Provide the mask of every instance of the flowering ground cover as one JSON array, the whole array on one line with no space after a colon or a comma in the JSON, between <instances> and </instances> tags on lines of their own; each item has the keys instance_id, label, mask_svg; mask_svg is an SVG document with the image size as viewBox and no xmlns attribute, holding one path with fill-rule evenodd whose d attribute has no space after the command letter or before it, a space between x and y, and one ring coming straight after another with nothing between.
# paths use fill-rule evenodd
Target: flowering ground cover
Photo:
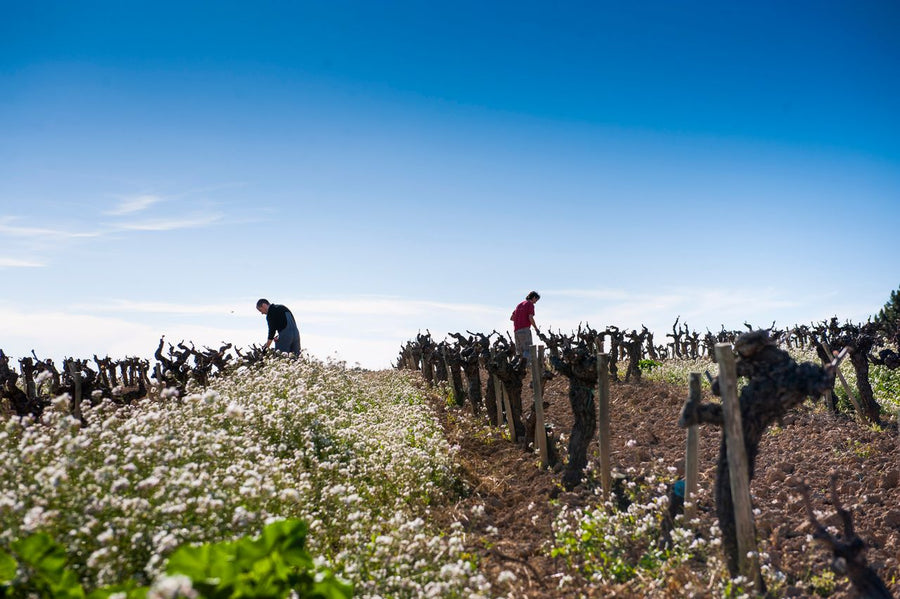
<instances>
[{"instance_id":1,"label":"flowering ground cover","mask_svg":"<svg viewBox=\"0 0 900 599\"><path fill-rule=\"evenodd\" d=\"M459 483L454 470L454 453L425 397L408 376L397 372L366 373L316 361L275 359L253 368L245 367L214 382L209 388L179 399L166 392L126 408L106 404L84 409L85 425L67 414L67 401L60 398L39 422L9 418L0 432L0 549L7 551L13 540L44 531L65 547L69 563L88 588L132 578L147 584L160 576L168 556L183 543L220 541L258 533L268 521L296 517L309 523L308 547L320 565L328 566L354 584L356 597L477 597L490 595L490 586L463 550L462 530L457 526L435 530L431 513L451 501Z\"/></svg>"},{"instance_id":2,"label":"flowering ground cover","mask_svg":"<svg viewBox=\"0 0 900 599\"><path fill-rule=\"evenodd\" d=\"M354 583L356 597L379 597L699 597L740 596L741 585L726 575L710 497L719 432L705 426L700 433L701 470L698 518L664 533L668 486L681 474L685 433L676 426L689 371L715 370L714 365L673 363L647 374L643 383L612 386L612 454L615 467L623 476L614 502L600 496L594 444L584 483L572 492L562 491L559 470L540 470L536 456L507 440L504 432L447 399L448 389L425 390L416 373L364 372L329 363L278 359L234 372L180 399L167 390L129 407L85 406L86 425L68 416L68 400L61 399L37 422L7 418L0 429L0 552L36 532L45 532L66 548L68 562L88 589L129 579L163 588L165 560L183 543L216 542L259 534L267 522L295 517L309 523L308 547L317 564ZM827 552L811 541L795 483L811 480L817 509L825 507L822 490L830 470L848 473L841 486L869 548L869 558L892 588L897 587L900 539L895 421L880 430L808 403L766 433L752 489L764 574L772 596L853 596L846 580L829 573ZM545 387L546 418L557 434L562 455L572 422L565 381L557 377ZM888 410L897 403L890 372L876 387L876 396Z\"/></svg>"}]
</instances>

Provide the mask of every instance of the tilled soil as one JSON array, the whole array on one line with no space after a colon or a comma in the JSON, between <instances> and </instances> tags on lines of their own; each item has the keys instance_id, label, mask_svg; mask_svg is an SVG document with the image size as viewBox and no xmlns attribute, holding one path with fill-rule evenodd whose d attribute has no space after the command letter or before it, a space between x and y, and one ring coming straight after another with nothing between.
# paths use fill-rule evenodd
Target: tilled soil
<instances>
[{"instance_id":1,"label":"tilled soil","mask_svg":"<svg viewBox=\"0 0 900 599\"><path fill-rule=\"evenodd\" d=\"M831 473L836 473L842 505L851 511L857 534L869 544L867 559L895 595L900 597L900 452L896 421L879 430L844 415L832 415L819 404L807 403L789 413L781 425L771 427L764 436L751 485L760 552L768 555L767 561L788 578L776 595L794 597L817 597L812 579L829 571L830 551L807 536L812 532L797 485L807 480L812 490L812 502L823 524L840 526L827 491ZM554 496L561 503L581 507L598 504L595 481L589 480L571 492L561 491L559 469L541 470L536 455L505 439L482 418L472 418L470 407L454 408L435 395L435 402L450 441L459 446L458 463L472 492L439 518L464 523L469 552L478 556L481 569L491 578L496 593L520 598L640 596L626 586L558 590L558 581L567 566L558 558L550 558L551 522L557 509L550 501ZM676 425L688 388L645 380L635 384L613 383L611 387L611 447L613 468L624 473L631 466L638 473L658 472L661 466L683 469L687 433ZM708 527L715 519L712 491L720 442L718 427L700 427L699 518ZM545 419L567 440L573 421L568 399L568 381L558 376L544 386ZM848 598L857 596L846 578L838 575L831 597ZM589 453L588 479L594 479L592 465L598 462L596 440ZM523 406L532 404L528 377L523 389ZM515 580L496 580L501 571L513 572ZM565 442L558 444L560 459L566 458ZM664 596L680 596L670 588ZM704 401L712 398L704 389Z\"/></svg>"}]
</instances>

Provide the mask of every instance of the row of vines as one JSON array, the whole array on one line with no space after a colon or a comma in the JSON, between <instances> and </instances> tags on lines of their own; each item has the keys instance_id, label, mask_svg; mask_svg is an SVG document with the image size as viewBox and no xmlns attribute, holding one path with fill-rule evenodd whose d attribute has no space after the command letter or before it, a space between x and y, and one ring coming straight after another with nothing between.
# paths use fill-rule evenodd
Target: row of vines
<instances>
[{"instance_id":1,"label":"row of vines","mask_svg":"<svg viewBox=\"0 0 900 599\"><path fill-rule=\"evenodd\" d=\"M869 378L871 364L893 370L900 366L900 327L874 323L856 324L834 320L782 330L747 327L747 331L723 331L701 335L676 322L665 345L655 345L653 335L648 329L625 331L613 326L600 331L584 325L572 333L537 332L550 357L541 367L543 381L560 375L568 381L568 396L573 418L560 484L568 491L581 484L588 461L588 445L597 433L597 405L595 401L600 356L604 354L611 383L640 382L643 371L665 360L706 358L714 362L716 345L725 343L733 345L738 376L745 379L738 399L751 481L764 432L805 400L833 393L840 371L840 362L845 356L855 372L855 390L845 386L850 402L831 402L828 407L837 414L852 402L862 420L881 426L885 411L876 401ZM447 340L435 341L428 330L401 347L396 368L420 371L424 380L433 385L447 385L458 407L469 405L475 415L486 413L491 426L509 426L511 440L530 453L534 445L537 405L522 399L527 374L531 368L508 334L452 333ZM683 428L704 424L723 429L714 490L716 516L721 532L727 567L732 577L739 576L739 552L725 435L722 403L700 401L697 395L685 403L678 424ZM832 502L843 525L843 536L835 536L821 524L808 506L809 518L816 535L830 547L854 586L867 597L891 597L886 587L866 561L864 542L855 535L850 514L843 507L833 482ZM560 462L553 427L547 424L550 466ZM821 363L797 363L788 350L814 351ZM721 395L720 380L706 372L713 394Z\"/></svg>"},{"instance_id":2,"label":"row of vines","mask_svg":"<svg viewBox=\"0 0 900 599\"><path fill-rule=\"evenodd\" d=\"M0 405L6 404L11 412L19 416L39 417L55 398L67 394L72 400L72 414L79 415L81 399L89 399L94 406L107 399L116 404L125 405L146 397L151 389L164 390L171 395L184 395L191 383L202 388L207 386L212 378L225 372L227 367L252 364L263 360L263 349L254 345L245 351L225 343L217 349L198 348L192 343L165 344L164 336L160 341L154 355L156 361L151 365L149 360L133 357L117 360L95 356L91 359L64 358L60 369L51 358L40 359L33 351L32 356L20 358L18 371L10 357L0 349Z\"/></svg>"}]
</instances>

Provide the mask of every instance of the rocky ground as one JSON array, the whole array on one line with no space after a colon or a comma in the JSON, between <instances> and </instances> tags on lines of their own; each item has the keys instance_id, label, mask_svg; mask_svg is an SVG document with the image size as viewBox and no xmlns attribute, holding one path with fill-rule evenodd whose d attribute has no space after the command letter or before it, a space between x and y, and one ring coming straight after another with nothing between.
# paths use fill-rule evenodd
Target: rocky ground
<instances>
[{"instance_id":1,"label":"rocky ground","mask_svg":"<svg viewBox=\"0 0 900 599\"><path fill-rule=\"evenodd\" d=\"M848 598L857 596L844 576L836 576L832 591L826 583L831 557L828 549L808 537L812 530L796 485L807 480L812 490L812 503L826 525L839 525L827 491L831 473L837 473L839 491L845 508L851 509L857 533L869 544L868 560L895 595L900 597L900 447L896 421L892 419L881 430L845 416L836 416L809 401L765 433L751 486L760 548L771 565L787 577L775 596ZM596 486L590 479L572 492L560 491L561 472L540 469L535 455L502 438L499 432L467 414L469 408L448 407L444 398L434 397L451 442L459 446L459 464L472 491L441 517L462 522L467 530L468 551L478 556L482 569L493 578L496 591L521 598L644 596L639 584L558 590L559 575L567 569L559 558L550 558L547 547L552 537L551 522L559 503L583 507L597 503ZM632 466L638 473L659 470L660 465L683 469L686 433L676 425L688 389L664 383L645 381L635 384L614 383L611 388L611 443L613 468L623 472ZM715 519L711 494L720 442L720 430L707 426L700 429L699 515L707 526ZM559 376L546 384L544 399L549 402L545 420L566 438L572 426L567 380ZM672 581L660 596L688 595L678 591L678 581ZM526 378L523 405L530 404L529 382ZM592 464L597 462L596 441L589 456ZM505 570L515 574L514 581L507 573L499 582L496 577ZM559 446L559 453L564 459L567 448ZM704 401L711 398L704 389Z\"/></svg>"}]
</instances>

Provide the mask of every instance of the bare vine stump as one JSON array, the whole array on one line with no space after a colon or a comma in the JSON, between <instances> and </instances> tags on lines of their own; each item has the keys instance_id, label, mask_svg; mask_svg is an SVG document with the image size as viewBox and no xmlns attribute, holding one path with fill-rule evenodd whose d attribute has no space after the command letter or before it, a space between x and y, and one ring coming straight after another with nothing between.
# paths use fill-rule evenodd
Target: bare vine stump
<instances>
[{"instance_id":1,"label":"bare vine stump","mask_svg":"<svg viewBox=\"0 0 900 599\"><path fill-rule=\"evenodd\" d=\"M423 377L428 384L434 385L433 355L436 345L427 331L425 335L417 334L417 341L421 349L421 360Z\"/></svg>"},{"instance_id":2,"label":"bare vine stump","mask_svg":"<svg viewBox=\"0 0 900 599\"><path fill-rule=\"evenodd\" d=\"M625 347L628 358L628 362L625 379L625 382L630 382L633 378L635 382L640 382L641 378L640 361L642 358L642 349L644 341L646 337L645 333L637 333L637 331L633 331L629 334Z\"/></svg>"},{"instance_id":3,"label":"bare vine stump","mask_svg":"<svg viewBox=\"0 0 900 599\"><path fill-rule=\"evenodd\" d=\"M434 369L435 382L448 382L448 372L446 362L443 358L441 349L439 346L432 354L432 361Z\"/></svg>"},{"instance_id":4,"label":"bare vine stump","mask_svg":"<svg viewBox=\"0 0 900 599\"><path fill-rule=\"evenodd\" d=\"M816 398L833 385L834 373L831 365L825 368L808 363L796 364L785 351L779 349L765 330L743 334L734 342L737 353L736 374L750 379L742 390L739 401L745 448L748 461L748 481L752 480L760 442L767 427L809 396ZM735 577L739 572L739 562L726 439L724 433L721 438L715 485L716 510L723 535L723 543L729 572ZM708 423L722 427L724 422L722 405L712 403L703 403L690 398L683 407L679 425L683 428L698 424ZM720 395L720 381L713 382L713 394Z\"/></svg>"},{"instance_id":5,"label":"bare vine stump","mask_svg":"<svg viewBox=\"0 0 900 599\"><path fill-rule=\"evenodd\" d=\"M866 543L855 533L851 513L843 508L837 490L836 477L832 475L831 482L832 503L843 525L843 539L832 535L825 526L818 521L813 510L808 487L805 483L801 489L803 496L808 518L814 529L813 537L826 545L833 553L832 569L838 573L847 575L856 590L863 599L892 599L892 596L884 583L872 567L868 565L865 553Z\"/></svg>"},{"instance_id":6,"label":"bare vine stump","mask_svg":"<svg viewBox=\"0 0 900 599\"><path fill-rule=\"evenodd\" d=\"M82 420L81 408L82 390L82 376L80 371L76 369L75 360L67 360L66 363L67 369L73 381L74 392L71 398L71 412L74 417Z\"/></svg>"},{"instance_id":7,"label":"bare vine stump","mask_svg":"<svg viewBox=\"0 0 900 599\"><path fill-rule=\"evenodd\" d=\"M460 348L458 352L460 363L466 378L466 394L472 406L473 414L477 415L481 413L483 406L481 391L480 364L480 354L479 347L474 338L467 338L458 333L451 335L458 339Z\"/></svg>"},{"instance_id":8,"label":"bare vine stump","mask_svg":"<svg viewBox=\"0 0 900 599\"><path fill-rule=\"evenodd\" d=\"M466 392L462 380L462 360L459 353L459 349L455 347L446 346L444 350L444 354L449 372L456 405L461 407L465 404L466 398Z\"/></svg>"},{"instance_id":9,"label":"bare vine stump","mask_svg":"<svg viewBox=\"0 0 900 599\"><path fill-rule=\"evenodd\" d=\"M14 369L9 368L9 357L0 350L0 397L7 399L13 408L17 416L26 416L30 414L36 417L40 417L42 410L42 406L38 403L29 401L25 392L18 388L17 383L19 375Z\"/></svg>"},{"instance_id":10,"label":"bare vine stump","mask_svg":"<svg viewBox=\"0 0 900 599\"><path fill-rule=\"evenodd\" d=\"M506 410L506 417L515 431L514 442L524 441L526 434L526 427L522 420L522 402L521 398L523 382L527 367L527 361L522 355L516 355L513 345L504 338L500 337L494 342L492 356L490 360L490 371L496 375L500 381L505 394Z\"/></svg>"},{"instance_id":11,"label":"bare vine stump","mask_svg":"<svg viewBox=\"0 0 900 599\"><path fill-rule=\"evenodd\" d=\"M550 351L550 362L553 368L569 379L569 398L574 418L574 422L568 447L569 459L563 475L563 485L568 490L572 490L581 482L587 462L587 453L588 445L596 432L597 414L594 398L594 388L597 383L597 366L594 351L596 334L580 336L577 342L559 335L539 333L540 338L546 343Z\"/></svg>"}]
</instances>

